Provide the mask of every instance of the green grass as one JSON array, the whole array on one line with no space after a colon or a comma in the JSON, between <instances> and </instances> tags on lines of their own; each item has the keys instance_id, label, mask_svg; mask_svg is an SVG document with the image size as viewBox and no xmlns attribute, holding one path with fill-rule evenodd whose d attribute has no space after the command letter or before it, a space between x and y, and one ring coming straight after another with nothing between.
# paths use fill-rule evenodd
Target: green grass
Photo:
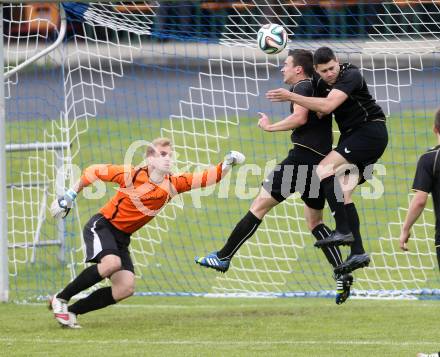
<instances>
[{"instance_id":1,"label":"green grass","mask_svg":"<svg viewBox=\"0 0 440 357\"><path fill-rule=\"evenodd\" d=\"M313 248L313 240L304 224L301 200L290 201L278 207L266 218L255 236L242 247L228 274L219 276L216 272L201 269L193 263L194 256L220 248L233 227L248 209L252 199L251 195L246 199L237 199L234 193L237 188L246 191L258 189L264 173L249 174L245 183L238 180L238 170L234 170L230 180L229 199L220 195L221 185L217 186L212 194L200 198L201 207L196 207L190 194L183 195L184 210L170 206L134 236L131 247L136 266L138 292L183 292L206 293L247 291L280 293L292 291L333 290L334 286L329 265L318 250ZM440 281L434 252L432 214L425 217L431 225L416 227L416 236L422 239L411 241L412 255L398 253L397 240L400 226L391 222L399 222L399 207L407 207L409 189L418 156L436 141L431 132L432 112L406 112L388 118L390 143L381 161L386 167L387 175L382 178L385 189L384 196L377 200L363 200L358 194L355 198L360 214L365 245L373 257L373 265L376 269L365 269L356 273L356 289L371 289L440 288ZM239 150L246 154L248 163L254 163L263 169L270 160L282 161L290 145L288 133L263 133L256 127L256 118L240 118L240 126L220 124L214 128L210 122L173 121L176 149L183 159L215 163L221 160L224 153L231 149ZM58 247L37 248L35 264L29 262L32 252L31 248L10 250L11 298L15 300L30 299L56 291L84 268L81 244L81 228L114 191L109 184L107 195L97 200L78 199L78 215L70 214L67 220L66 249L66 261L64 265L58 262ZM151 140L160 135L160 128L171 129L170 120L142 119L134 120L99 118L77 121L73 132L82 132L72 149L75 154L74 163L82 168L95 163L122 163L127 146L139 139ZM14 202L10 207L10 232L10 239L19 242L32 241L42 189L33 188L24 191L10 190ZM49 167L46 173L31 176L33 180L51 179L54 158L50 156L31 159L17 153L10 155L8 162L8 182L18 182L22 171L37 172ZM52 122L35 121L9 123L7 138L11 142L42 140L45 131L50 133ZM42 226L42 239L54 239L57 233L54 221L48 218ZM218 153L196 150L183 151L183 145L200 148L208 147ZM209 133L228 138L217 141L209 135L191 135L192 132ZM325 219L332 226L332 219L326 211ZM178 134L176 130L185 130L185 135ZM142 156L137 152L136 164Z\"/></svg>"},{"instance_id":2,"label":"green grass","mask_svg":"<svg viewBox=\"0 0 440 357\"><path fill-rule=\"evenodd\" d=\"M438 352L438 303L431 301L386 301L352 300L338 307L330 299L247 299L165 298L150 297L145 298L131 298L125 303L81 316L79 320L83 328L78 330L68 330L60 328L43 304L31 305L0 304L0 355L5 356L128 356L289 356L299 357L322 356L348 357L395 356L415 356L417 352Z\"/></svg>"},{"instance_id":3,"label":"green grass","mask_svg":"<svg viewBox=\"0 0 440 357\"><path fill-rule=\"evenodd\" d=\"M82 330L61 330L42 304L0 304L0 356L60 355L64 356L99 355L117 356L172 355L244 356L249 355L300 356L414 356L419 351L433 352L439 350L438 335L437 301L379 301L351 299L343 306L335 306L333 299L238 299L183 297L176 298L134 297L120 305L81 316ZM210 196L201 198L202 208L194 207L190 194L184 195L185 211L171 206L164 211L165 217L157 217L132 240L132 254L136 264L137 292L172 292L208 293L244 291L282 293L292 291L334 290L331 270L320 252L314 249L303 220L300 201L292 201L277 208L274 216L267 217L256 235L242 247L229 272L224 275L198 267L193 262L194 256L220 247L235 224L247 210L253 197L242 200L235 199L237 169L231 177L230 198L222 198L218 186ZM388 225L399 220L397 207L405 207L417 157L436 142L430 132L432 113L407 112L389 118L390 144L381 162L387 167L387 174L383 179L385 194L380 200L364 200L356 196L365 244L369 252L373 254L375 268L356 272L355 289L440 288L440 280L433 253L433 226L417 227L416 234L421 240L411 242L412 251L424 254L394 254L397 248L398 225ZM9 250L11 300L30 302L57 291L82 269L81 228L113 192L110 188L108 195L98 200L78 199L78 216L73 211L67 220L65 265L58 262L58 247L37 248L35 264L30 262L32 248ZM257 129L253 118L240 118L240 126L210 128L208 123L173 122L174 129L202 132L207 130L230 138L217 141L208 136L176 135L175 144L218 149L218 154L189 151L187 159L216 162L231 148L246 153L249 162L264 167L267 161L284 157L290 145L287 134L268 134ZM136 139L150 140L160 134L160 128L171 128L168 120L141 119L132 121L101 118L78 122L75 131L83 131L73 149L79 150L74 162L82 168L94 163L121 163L126 149ZM10 242L32 242L42 189L32 188L27 190L9 190ZM53 156L30 158L20 152L8 156L8 183L20 182L22 172L43 172L30 178L41 181L52 178L53 171L43 169L54 164ZM45 130L52 130L49 121L10 122L7 135L10 142L42 141ZM54 239L57 231L53 220L47 219L42 228L42 239ZM262 171L237 186L246 190L258 188L263 175ZM433 215L426 215L427 222L433 224ZM332 222L327 213L326 220Z\"/></svg>"}]
</instances>

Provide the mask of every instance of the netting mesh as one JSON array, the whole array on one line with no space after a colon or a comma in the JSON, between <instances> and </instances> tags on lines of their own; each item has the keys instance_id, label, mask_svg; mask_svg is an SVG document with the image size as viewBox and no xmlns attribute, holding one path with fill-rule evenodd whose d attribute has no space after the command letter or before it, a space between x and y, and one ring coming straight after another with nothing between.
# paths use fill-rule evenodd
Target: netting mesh
<instances>
[{"instance_id":1,"label":"netting mesh","mask_svg":"<svg viewBox=\"0 0 440 357\"><path fill-rule=\"evenodd\" d=\"M391 296L424 291L429 293L440 287L433 241L433 214L428 208L414 228L410 253L398 251L398 239L416 159L432 142L430 131L433 111L438 104L438 36L440 13L436 2L416 1L400 3L365 4L364 13L356 18L353 7L343 6L324 9L305 1L242 1L220 9L184 4L191 16L177 14L178 5L167 2L77 4L67 2L68 35L61 46L8 81L7 119L9 143L59 143L61 148L11 152L8 169L9 193L9 253L13 295L20 298L47 294L61 287L84 268L84 249L81 238L82 226L115 191L110 186L104 195L91 189L87 194L91 199L80 197L74 211L61 224L47 217L47 204L57 195L56 181L68 187L80 169L95 163L122 163L128 146L137 140L166 135L173 140L178 157L176 171L199 169L220 160L224 152L233 149L245 152L251 165L232 174L217 187L191 193L172 203L157 217L133 236L131 250L136 269L138 291L145 293L199 293L326 294L334 288L330 267L321 253L313 248L313 240L305 224L302 202L294 195L267 215L256 234L239 250L228 273L222 277L193 265L193 257L220 248L257 193L262 179L287 153L290 146L288 134L264 135L256 126L256 112L261 111L282 119L288 112L288 105L273 104L263 99L265 91L282 85L278 70L286 53L269 57L256 48L256 30L267 21L284 24L290 36L289 48L315 49L324 45L334 48L341 60L355 63L362 71L372 92L387 113L391 142L381 162L386 168L386 175L377 174L385 193L377 199L355 198L360 214L365 245L372 257L370 268L355 272L357 294ZM13 29L30 21L24 10L28 5L7 5L6 10L21 16L6 18L5 48L7 70L50 44L57 35L58 18L37 21L44 31L23 33ZM136 150L135 165L142 160L141 150ZM361 189L374 191L370 183ZM333 220L326 214L326 221L331 225Z\"/></svg>"}]
</instances>

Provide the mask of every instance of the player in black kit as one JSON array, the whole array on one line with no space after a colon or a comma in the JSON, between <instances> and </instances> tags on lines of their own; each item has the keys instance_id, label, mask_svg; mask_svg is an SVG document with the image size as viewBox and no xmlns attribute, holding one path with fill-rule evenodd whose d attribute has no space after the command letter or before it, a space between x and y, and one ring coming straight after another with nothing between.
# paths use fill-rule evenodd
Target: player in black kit
<instances>
[{"instance_id":1,"label":"player in black kit","mask_svg":"<svg viewBox=\"0 0 440 357\"><path fill-rule=\"evenodd\" d=\"M195 258L196 263L223 272L228 270L232 258L242 244L254 234L266 213L283 201L294 192L300 192L305 205L305 217L309 228L317 240L321 241L331 234L331 230L324 224L322 211L325 204L325 200L315 168L331 150L332 140L331 115L319 120L316 113L296 104L291 104L291 115L276 123L271 123L269 119L264 113L260 113L259 125L263 130L271 132L293 130L291 137L294 147L289 151L288 155L263 182L261 191L252 204L248 212L235 227L223 248L204 256ZM282 71L285 83L292 85L291 92L308 97L313 96L315 91L312 83L313 69L313 56L311 51L299 50L290 50ZM337 286L336 304L343 303L349 295L352 278L350 274L335 275ZM334 246L323 247L323 251L329 262L335 268L342 263L341 254L338 247Z\"/></svg>"},{"instance_id":2,"label":"player in black kit","mask_svg":"<svg viewBox=\"0 0 440 357\"><path fill-rule=\"evenodd\" d=\"M362 183L371 176L374 164L382 155L388 143L388 138L384 113L369 92L367 85L359 69L352 65L347 63L340 64L331 49L327 47L321 47L314 53L314 61L315 69L321 78L317 86L318 96L328 93L324 98L308 97L286 91L282 88L270 91L266 94L267 98L274 102L289 101L314 111L327 114L333 113L341 134L337 147L328 154L321 162L317 169L317 173L321 181L321 186L336 222L336 228L329 237L314 244L321 247L332 245L351 245L351 253L345 262L335 268L335 274L347 273L369 264L370 260L363 247L360 232L359 217L351 196L356 184ZM335 178L335 174L346 168L350 164L355 165L356 172L351 171L345 178L352 183L352 175L356 176L355 184L350 187L343 185ZM339 176L344 180L344 175Z\"/></svg>"},{"instance_id":3,"label":"player in black kit","mask_svg":"<svg viewBox=\"0 0 440 357\"><path fill-rule=\"evenodd\" d=\"M435 222L435 244L438 263L440 270L440 108L435 115L435 121L433 130L437 138L438 145L424 153L419 159L412 187L415 192L415 194L410 203L407 215L402 227L400 238L400 248L405 251L408 251L407 243L410 237L410 232L411 228L425 208L429 193L431 192L434 206Z\"/></svg>"}]
</instances>

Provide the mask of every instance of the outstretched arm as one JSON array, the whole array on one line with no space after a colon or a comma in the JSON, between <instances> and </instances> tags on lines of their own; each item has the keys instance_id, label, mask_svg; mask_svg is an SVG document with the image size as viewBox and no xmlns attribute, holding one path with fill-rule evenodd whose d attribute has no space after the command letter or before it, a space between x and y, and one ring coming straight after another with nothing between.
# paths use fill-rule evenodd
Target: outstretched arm
<instances>
[{"instance_id":1,"label":"outstretched arm","mask_svg":"<svg viewBox=\"0 0 440 357\"><path fill-rule=\"evenodd\" d=\"M171 181L174 187L175 192L180 193L195 189L209 186L218 183L230 170L234 165L241 164L245 161L245 156L239 152L235 151L232 151L225 155L224 161L213 167L211 167L203 171L195 173L183 173L171 176Z\"/></svg>"},{"instance_id":2,"label":"outstretched arm","mask_svg":"<svg viewBox=\"0 0 440 357\"><path fill-rule=\"evenodd\" d=\"M417 220L425 208L428 196L427 192L420 191L416 191L415 195L412 199L409 206L407 215L403 224L400 236L399 245L401 250L408 251L407 243L410 237L410 231L413 225Z\"/></svg>"},{"instance_id":3,"label":"outstretched arm","mask_svg":"<svg viewBox=\"0 0 440 357\"><path fill-rule=\"evenodd\" d=\"M58 197L53 201L50 209L53 217L60 218L64 218L69 212L78 194L86 187L98 180L109 182L115 182L121 185L123 185L130 180L132 168L120 165L113 165L99 164L87 167L78 181L70 188L66 191L62 197Z\"/></svg>"},{"instance_id":4,"label":"outstretched arm","mask_svg":"<svg viewBox=\"0 0 440 357\"><path fill-rule=\"evenodd\" d=\"M283 88L271 90L266 93L266 97L273 102L278 102L291 101L310 110L326 114L330 114L345 101L348 97L348 95L342 91L337 89L332 89L326 98L312 97L308 97L293 93Z\"/></svg>"},{"instance_id":5,"label":"outstretched arm","mask_svg":"<svg viewBox=\"0 0 440 357\"><path fill-rule=\"evenodd\" d=\"M131 178L133 167L129 166L120 165L104 164L96 164L88 167L84 170L82 175L77 183L72 187L77 189L76 192L79 193L83 188L88 186L94 182L100 180L106 182L113 182L117 183L121 186L126 185L131 182Z\"/></svg>"}]
</instances>

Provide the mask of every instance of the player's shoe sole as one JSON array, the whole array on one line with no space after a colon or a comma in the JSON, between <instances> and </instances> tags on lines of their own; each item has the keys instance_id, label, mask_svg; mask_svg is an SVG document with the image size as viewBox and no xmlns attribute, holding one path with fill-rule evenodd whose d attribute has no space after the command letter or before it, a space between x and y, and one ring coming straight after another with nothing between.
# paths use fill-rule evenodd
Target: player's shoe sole
<instances>
[{"instance_id":1,"label":"player's shoe sole","mask_svg":"<svg viewBox=\"0 0 440 357\"><path fill-rule=\"evenodd\" d=\"M335 268L334 269L334 273L337 274L347 274L355 270L361 268L366 267L370 264L370 259L367 253L362 254L354 255L351 256L344 262Z\"/></svg>"},{"instance_id":2,"label":"player's shoe sole","mask_svg":"<svg viewBox=\"0 0 440 357\"><path fill-rule=\"evenodd\" d=\"M323 239L319 240L314 243L314 246L318 248L330 246L337 246L350 245L354 242L354 238L352 233L351 232L346 234L341 233L337 231L333 231L329 236Z\"/></svg>"},{"instance_id":3,"label":"player's shoe sole","mask_svg":"<svg viewBox=\"0 0 440 357\"><path fill-rule=\"evenodd\" d=\"M208 256L200 257L196 256L195 259L195 263L205 267L213 269L222 273L224 273L228 271L230 263L230 259L222 260L218 259L217 252L214 252L207 255Z\"/></svg>"}]
</instances>

